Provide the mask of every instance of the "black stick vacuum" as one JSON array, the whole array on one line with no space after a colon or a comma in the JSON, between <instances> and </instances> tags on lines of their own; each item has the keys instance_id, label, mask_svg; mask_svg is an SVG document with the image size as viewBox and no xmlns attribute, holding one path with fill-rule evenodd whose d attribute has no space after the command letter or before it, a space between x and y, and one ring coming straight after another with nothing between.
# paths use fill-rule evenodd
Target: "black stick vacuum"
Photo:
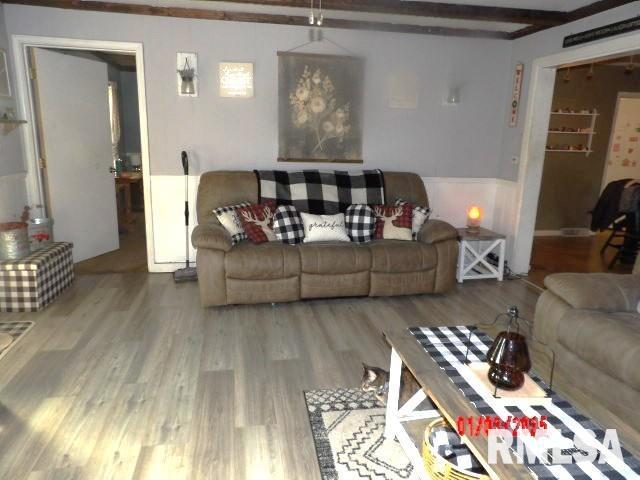
<instances>
[{"instance_id":1,"label":"black stick vacuum","mask_svg":"<svg viewBox=\"0 0 640 480\"><path fill-rule=\"evenodd\" d=\"M185 197L184 206L185 228L186 264L185 268L178 269L173 274L174 282L179 283L193 281L197 281L197 273L196 268L190 266L189 253L189 202L188 197L188 173L189 169L188 158L186 151L181 151L181 159L184 173L185 183Z\"/></svg>"}]
</instances>

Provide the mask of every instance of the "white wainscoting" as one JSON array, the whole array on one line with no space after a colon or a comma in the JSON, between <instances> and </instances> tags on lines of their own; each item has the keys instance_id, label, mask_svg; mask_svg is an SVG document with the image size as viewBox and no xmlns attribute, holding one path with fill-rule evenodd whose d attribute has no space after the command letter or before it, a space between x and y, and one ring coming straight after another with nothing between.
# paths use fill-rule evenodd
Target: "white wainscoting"
<instances>
[{"instance_id":1,"label":"white wainscoting","mask_svg":"<svg viewBox=\"0 0 640 480\"><path fill-rule=\"evenodd\" d=\"M19 219L26 204L28 203L25 183L26 173L18 173L2 176L0 176L0 221L13 221Z\"/></svg>"},{"instance_id":2,"label":"white wainscoting","mask_svg":"<svg viewBox=\"0 0 640 480\"><path fill-rule=\"evenodd\" d=\"M466 212L468 207L472 205L479 206L483 212L482 225L488 228L493 227L497 180L490 178L455 178L433 177L423 177L432 210L431 218L440 219L447 221L456 227L464 227L466 223Z\"/></svg>"},{"instance_id":3,"label":"white wainscoting","mask_svg":"<svg viewBox=\"0 0 640 480\"><path fill-rule=\"evenodd\" d=\"M446 220L458 228L466 225L466 210L469 205L479 205L484 211L483 226L506 234L508 238L507 247L512 236L514 222L516 183L493 178L457 178L423 177L433 212L432 218ZM152 246L153 262L149 267L151 272L170 272L184 265L185 251L184 226L184 176L175 176L151 175L151 200L154 237ZM191 231L196 223L195 199L199 180L199 176L189 176L190 219ZM195 251L190 245L190 259L195 262Z\"/></svg>"},{"instance_id":4,"label":"white wainscoting","mask_svg":"<svg viewBox=\"0 0 640 480\"><path fill-rule=\"evenodd\" d=\"M151 219L153 223L153 242L151 246L153 263L149 265L149 270L153 272L170 272L182 267L185 260L184 196L185 186L184 176L177 176L151 175L151 204L152 212ZM199 176L189 176L190 235L197 222L196 217L196 195L199 182ZM190 255L190 260L195 261L195 251L189 241Z\"/></svg>"}]
</instances>

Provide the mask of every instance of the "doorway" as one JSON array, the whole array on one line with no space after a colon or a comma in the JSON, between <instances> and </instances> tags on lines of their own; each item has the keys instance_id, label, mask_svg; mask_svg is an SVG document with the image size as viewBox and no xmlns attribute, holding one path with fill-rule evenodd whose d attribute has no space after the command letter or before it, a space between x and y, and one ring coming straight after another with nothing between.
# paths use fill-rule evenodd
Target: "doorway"
<instances>
[{"instance_id":1,"label":"doorway","mask_svg":"<svg viewBox=\"0 0 640 480\"><path fill-rule=\"evenodd\" d=\"M74 261L80 273L96 273L145 271L154 264L149 191L149 164L142 45L129 43L13 36L16 65L23 65L23 69L17 67L20 107L31 127L25 131L25 148L28 168L27 187L33 216L50 216L53 220L55 239L74 241ZM54 85L61 78L66 79L61 85ZM63 92L69 102L62 103Z\"/></svg>"},{"instance_id":2,"label":"doorway","mask_svg":"<svg viewBox=\"0 0 640 480\"><path fill-rule=\"evenodd\" d=\"M640 178L640 159L638 155L640 122L640 95L640 65L633 54L577 65L560 66L556 71L554 86L537 210L529 279L541 286L547 274L559 272L629 272L632 267L618 261L616 246L620 241L608 242L611 231L595 223L591 213L599 199L604 188L609 182L626 178Z\"/></svg>"},{"instance_id":3,"label":"doorway","mask_svg":"<svg viewBox=\"0 0 640 480\"><path fill-rule=\"evenodd\" d=\"M511 270L528 274L530 267L538 202L548 135L550 114L557 69L569 66L577 66L631 54L638 50L640 42L640 31L571 49L537 59L532 63L528 98L520 154L520 166L516 190L515 211L512 220L513 244L511 248Z\"/></svg>"},{"instance_id":4,"label":"doorway","mask_svg":"<svg viewBox=\"0 0 640 480\"><path fill-rule=\"evenodd\" d=\"M72 242L74 246L74 262L79 273L101 273L146 271L146 250L140 146L139 117L137 101L136 66L135 56L130 54L42 48L28 48L37 125L38 145L46 201L45 208L53 222L54 238Z\"/></svg>"},{"instance_id":5,"label":"doorway","mask_svg":"<svg viewBox=\"0 0 640 480\"><path fill-rule=\"evenodd\" d=\"M529 276L530 280L541 286L547 274L559 272L612 272L623 273L631 271L631 266L618 261L616 246L620 241L608 242L611 232L608 225L596 225L591 214L605 186L612 181L628 178L640 178L640 165L637 165L638 133L631 133L640 127L640 109L634 118L636 104L627 104L625 100L640 100L640 65L632 55L581 65L557 68L536 218L536 227Z\"/></svg>"}]
</instances>

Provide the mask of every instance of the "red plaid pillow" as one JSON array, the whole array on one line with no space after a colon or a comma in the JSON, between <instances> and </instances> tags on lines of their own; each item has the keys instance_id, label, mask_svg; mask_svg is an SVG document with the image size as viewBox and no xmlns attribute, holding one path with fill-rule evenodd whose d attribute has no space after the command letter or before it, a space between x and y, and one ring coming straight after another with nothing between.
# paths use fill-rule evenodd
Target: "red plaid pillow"
<instances>
[{"instance_id":1,"label":"red plaid pillow","mask_svg":"<svg viewBox=\"0 0 640 480\"><path fill-rule=\"evenodd\" d=\"M241 221L248 238L255 244L277 240L272 228L273 222L273 217L276 207L275 202L267 202L263 204L252 204L248 206L237 209L237 214Z\"/></svg>"},{"instance_id":2,"label":"red plaid pillow","mask_svg":"<svg viewBox=\"0 0 640 480\"><path fill-rule=\"evenodd\" d=\"M412 240L412 220L413 210L412 206L408 204L394 206L390 205L377 205L372 207L377 218L374 235L374 239L385 239Z\"/></svg>"}]
</instances>

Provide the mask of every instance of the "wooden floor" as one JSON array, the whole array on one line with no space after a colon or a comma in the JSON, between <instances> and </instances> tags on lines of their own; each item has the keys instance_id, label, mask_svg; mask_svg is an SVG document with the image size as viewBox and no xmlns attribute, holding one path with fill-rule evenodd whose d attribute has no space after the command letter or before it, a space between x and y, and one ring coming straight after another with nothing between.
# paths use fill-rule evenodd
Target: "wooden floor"
<instances>
[{"instance_id":1,"label":"wooden floor","mask_svg":"<svg viewBox=\"0 0 640 480\"><path fill-rule=\"evenodd\" d=\"M147 258L145 224L144 212L137 212L134 217L134 221L129 227L129 231L120 233L119 236L119 249L80 262L75 265L76 273L84 274L121 273L137 273L147 272Z\"/></svg>"},{"instance_id":2,"label":"wooden floor","mask_svg":"<svg viewBox=\"0 0 640 480\"><path fill-rule=\"evenodd\" d=\"M228 307L204 310L199 306L197 284L173 285L170 275L160 274L83 275L57 302L39 314L1 314L0 320L34 319L36 327L0 361L0 478L16 480L103 479L252 479L318 480L319 475L302 392L309 389L359 386L362 362L386 367L389 351L379 332L383 327L393 325L457 325L489 320L512 304L519 305L524 316L531 318L538 292L521 281L491 281L467 282L451 295L309 301L290 304Z\"/></svg>"},{"instance_id":3,"label":"wooden floor","mask_svg":"<svg viewBox=\"0 0 640 480\"><path fill-rule=\"evenodd\" d=\"M607 267L614 256L616 251L610 247L601 255L600 250L609 236L608 232L585 237L564 237L560 236L548 237L534 237L531 264L531 268L526 279L542 287L545 276L559 272L595 273L599 272L630 273L633 265L623 265L618 261L611 270Z\"/></svg>"}]
</instances>

